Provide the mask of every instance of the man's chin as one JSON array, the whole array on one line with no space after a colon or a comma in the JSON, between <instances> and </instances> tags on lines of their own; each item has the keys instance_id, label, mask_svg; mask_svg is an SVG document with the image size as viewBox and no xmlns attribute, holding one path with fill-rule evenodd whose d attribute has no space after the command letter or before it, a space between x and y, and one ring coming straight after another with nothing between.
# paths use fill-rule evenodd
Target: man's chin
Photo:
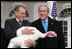
<instances>
[{"instance_id":1,"label":"man's chin","mask_svg":"<svg viewBox=\"0 0 72 49\"><path fill-rule=\"evenodd\" d=\"M45 18L40 18L43 20L45 20Z\"/></svg>"},{"instance_id":2,"label":"man's chin","mask_svg":"<svg viewBox=\"0 0 72 49\"><path fill-rule=\"evenodd\" d=\"M21 21L25 20L23 19L19 20Z\"/></svg>"}]
</instances>

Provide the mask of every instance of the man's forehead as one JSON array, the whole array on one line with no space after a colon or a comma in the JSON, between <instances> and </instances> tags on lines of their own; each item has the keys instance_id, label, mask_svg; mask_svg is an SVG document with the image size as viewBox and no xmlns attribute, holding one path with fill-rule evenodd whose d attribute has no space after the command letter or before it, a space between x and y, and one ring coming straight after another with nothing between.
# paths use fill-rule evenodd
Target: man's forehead
<instances>
[{"instance_id":1,"label":"man's forehead","mask_svg":"<svg viewBox=\"0 0 72 49\"><path fill-rule=\"evenodd\" d=\"M47 7L40 7L39 10L47 10Z\"/></svg>"},{"instance_id":2,"label":"man's forehead","mask_svg":"<svg viewBox=\"0 0 72 49\"><path fill-rule=\"evenodd\" d=\"M18 8L20 9L24 9L25 11L25 8L23 7Z\"/></svg>"},{"instance_id":3,"label":"man's forehead","mask_svg":"<svg viewBox=\"0 0 72 49\"><path fill-rule=\"evenodd\" d=\"M38 9L43 8L48 8L44 6L43 6Z\"/></svg>"},{"instance_id":4,"label":"man's forehead","mask_svg":"<svg viewBox=\"0 0 72 49\"><path fill-rule=\"evenodd\" d=\"M26 10L24 8L20 7L19 10L19 12L24 13L26 13Z\"/></svg>"},{"instance_id":5,"label":"man's forehead","mask_svg":"<svg viewBox=\"0 0 72 49\"><path fill-rule=\"evenodd\" d=\"M20 7L19 10L23 10L26 11L26 9L22 7Z\"/></svg>"}]
</instances>

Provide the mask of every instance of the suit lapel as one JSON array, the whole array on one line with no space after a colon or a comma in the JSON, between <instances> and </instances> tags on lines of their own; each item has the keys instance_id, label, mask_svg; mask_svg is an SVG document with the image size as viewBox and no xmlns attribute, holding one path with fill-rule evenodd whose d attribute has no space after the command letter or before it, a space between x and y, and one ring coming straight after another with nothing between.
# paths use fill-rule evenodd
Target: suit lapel
<instances>
[{"instance_id":1,"label":"suit lapel","mask_svg":"<svg viewBox=\"0 0 72 49\"><path fill-rule=\"evenodd\" d=\"M39 23L38 23L41 31L44 33L45 33L45 31L41 21L41 19L39 19Z\"/></svg>"},{"instance_id":2,"label":"suit lapel","mask_svg":"<svg viewBox=\"0 0 72 49\"><path fill-rule=\"evenodd\" d=\"M15 27L20 28L20 26L16 19L14 17L14 21Z\"/></svg>"},{"instance_id":3,"label":"suit lapel","mask_svg":"<svg viewBox=\"0 0 72 49\"><path fill-rule=\"evenodd\" d=\"M53 23L51 19L51 18L48 17L48 31L51 31L52 29Z\"/></svg>"}]
</instances>

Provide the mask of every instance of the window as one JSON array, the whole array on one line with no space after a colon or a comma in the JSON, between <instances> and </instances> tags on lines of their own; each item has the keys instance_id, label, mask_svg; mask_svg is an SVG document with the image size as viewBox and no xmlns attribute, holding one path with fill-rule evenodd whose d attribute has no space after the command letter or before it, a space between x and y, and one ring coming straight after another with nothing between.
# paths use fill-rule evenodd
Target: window
<instances>
[{"instance_id":1,"label":"window","mask_svg":"<svg viewBox=\"0 0 72 49\"><path fill-rule=\"evenodd\" d=\"M65 45L66 48L68 44L67 41L67 35L68 37L67 32L67 21L60 21L62 25L64 37Z\"/></svg>"},{"instance_id":2,"label":"window","mask_svg":"<svg viewBox=\"0 0 72 49\"><path fill-rule=\"evenodd\" d=\"M65 8L67 9L64 9L60 12L59 17L60 19L59 22L60 20L63 28L63 31L65 43L65 48L71 48L71 31L70 33L71 29L71 8Z\"/></svg>"},{"instance_id":3,"label":"window","mask_svg":"<svg viewBox=\"0 0 72 49\"><path fill-rule=\"evenodd\" d=\"M67 9L62 10L59 16L60 17L66 17L70 15L71 15L71 8L67 8Z\"/></svg>"}]
</instances>

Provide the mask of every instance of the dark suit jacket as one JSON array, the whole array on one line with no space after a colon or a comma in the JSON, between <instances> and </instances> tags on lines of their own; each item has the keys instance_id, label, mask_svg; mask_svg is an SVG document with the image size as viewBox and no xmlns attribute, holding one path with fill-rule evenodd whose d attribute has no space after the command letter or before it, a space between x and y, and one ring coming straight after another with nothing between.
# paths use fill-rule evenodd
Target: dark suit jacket
<instances>
[{"instance_id":1,"label":"dark suit jacket","mask_svg":"<svg viewBox=\"0 0 72 49\"><path fill-rule=\"evenodd\" d=\"M8 41L14 37L16 37L16 33L17 29L18 29L23 26L31 26L31 22L30 24L27 20L25 20L22 22L22 26L21 27L15 18L13 19L9 19L5 21L5 31L6 37Z\"/></svg>"},{"instance_id":2,"label":"dark suit jacket","mask_svg":"<svg viewBox=\"0 0 72 49\"><path fill-rule=\"evenodd\" d=\"M55 31L57 34L57 38L53 37L55 38L51 38L47 37L43 39L38 39L38 41L36 42L38 42L36 47L39 48L64 48L65 47L64 44L64 39L62 30L62 26L60 25L58 21L54 20L52 20L52 19L48 17L48 31ZM45 31L41 22L41 19L39 19L35 21L32 23L32 26L37 28L37 29L43 33L45 33Z\"/></svg>"},{"instance_id":3,"label":"dark suit jacket","mask_svg":"<svg viewBox=\"0 0 72 49\"><path fill-rule=\"evenodd\" d=\"M0 31L1 29L1 48L6 48L7 46L6 42L7 44L6 40L7 41L4 33L6 32L4 32L5 30L1 28Z\"/></svg>"}]
</instances>

